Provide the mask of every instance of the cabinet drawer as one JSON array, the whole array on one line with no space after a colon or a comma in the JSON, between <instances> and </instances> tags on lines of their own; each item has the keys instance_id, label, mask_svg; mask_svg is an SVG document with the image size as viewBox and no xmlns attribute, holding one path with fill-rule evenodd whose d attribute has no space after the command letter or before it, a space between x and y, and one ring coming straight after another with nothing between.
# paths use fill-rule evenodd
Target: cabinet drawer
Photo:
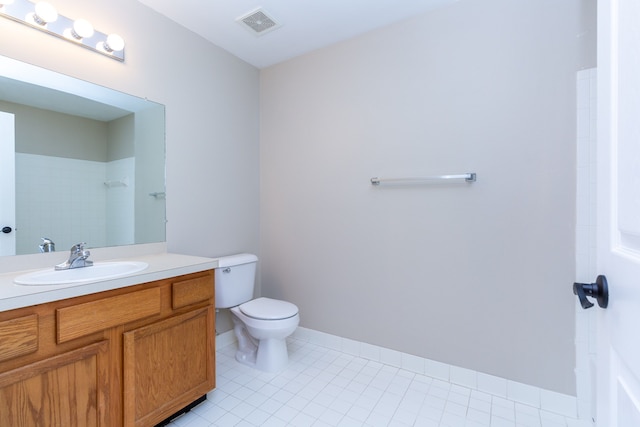
<instances>
[{"instance_id":1,"label":"cabinet drawer","mask_svg":"<svg viewBox=\"0 0 640 427\"><path fill-rule=\"evenodd\" d=\"M201 277L175 282L172 286L172 308L177 309L194 303L206 301L214 297L214 292L213 275L208 275Z\"/></svg>"},{"instance_id":2,"label":"cabinet drawer","mask_svg":"<svg viewBox=\"0 0 640 427\"><path fill-rule=\"evenodd\" d=\"M15 357L32 353L38 350L38 316L35 314L0 322L0 361L11 359Z\"/></svg>"},{"instance_id":3,"label":"cabinet drawer","mask_svg":"<svg viewBox=\"0 0 640 427\"><path fill-rule=\"evenodd\" d=\"M62 343L96 332L154 315L160 314L161 308L161 292L159 287L102 299L95 301L59 309L56 310L57 326L57 342Z\"/></svg>"}]
</instances>

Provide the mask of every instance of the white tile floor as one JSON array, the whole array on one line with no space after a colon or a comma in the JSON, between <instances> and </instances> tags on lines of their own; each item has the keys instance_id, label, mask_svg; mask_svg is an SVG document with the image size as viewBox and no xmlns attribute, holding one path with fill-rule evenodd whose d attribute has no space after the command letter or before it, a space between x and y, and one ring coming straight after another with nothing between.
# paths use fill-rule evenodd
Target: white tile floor
<instances>
[{"instance_id":1,"label":"white tile floor","mask_svg":"<svg viewBox=\"0 0 640 427\"><path fill-rule=\"evenodd\" d=\"M258 426L354 426L485 427L573 427L590 425L548 412L456 385L344 353L292 338L288 340L290 360L288 368L277 374L261 373L234 360L235 344L217 350L217 389L208 394L208 399L188 413L170 422L169 427Z\"/></svg>"}]
</instances>

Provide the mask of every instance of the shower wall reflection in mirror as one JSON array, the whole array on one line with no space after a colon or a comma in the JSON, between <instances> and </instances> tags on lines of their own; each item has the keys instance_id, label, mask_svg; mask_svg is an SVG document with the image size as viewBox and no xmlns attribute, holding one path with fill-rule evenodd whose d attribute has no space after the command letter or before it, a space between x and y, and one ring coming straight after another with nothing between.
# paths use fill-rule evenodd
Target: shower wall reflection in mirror
<instances>
[{"instance_id":1,"label":"shower wall reflection in mirror","mask_svg":"<svg viewBox=\"0 0 640 427\"><path fill-rule=\"evenodd\" d=\"M86 82L6 58L0 57L0 112L13 114L14 128L14 142L1 140L2 144L14 144L15 162L15 200L0 199L3 212L13 206L16 221L11 225L10 214L0 213L0 227L11 226L13 236L0 233L0 253L4 255L37 253L43 237L54 241L57 251L67 251L73 244L83 241L91 248L165 241L165 124L164 106ZM0 170L8 159L1 158Z\"/></svg>"}]
</instances>

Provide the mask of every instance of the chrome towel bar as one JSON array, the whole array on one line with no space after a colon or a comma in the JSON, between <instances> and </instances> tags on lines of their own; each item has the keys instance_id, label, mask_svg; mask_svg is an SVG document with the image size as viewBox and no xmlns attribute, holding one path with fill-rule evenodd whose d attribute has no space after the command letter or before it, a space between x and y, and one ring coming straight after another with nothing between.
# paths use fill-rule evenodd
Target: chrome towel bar
<instances>
[{"instance_id":1,"label":"chrome towel bar","mask_svg":"<svg viewBox=\"0 0 640 427\"><path fill-rule=\"evenodd\" d=\"M464 174L441 175L407 178L379 178L375 177L370 180L372 185L379 185L387 183L394 184L410 184L431 183L436 181L464 180L467 182L476 182L476 173L466 173Z\"/></svg>"}]
</instances>

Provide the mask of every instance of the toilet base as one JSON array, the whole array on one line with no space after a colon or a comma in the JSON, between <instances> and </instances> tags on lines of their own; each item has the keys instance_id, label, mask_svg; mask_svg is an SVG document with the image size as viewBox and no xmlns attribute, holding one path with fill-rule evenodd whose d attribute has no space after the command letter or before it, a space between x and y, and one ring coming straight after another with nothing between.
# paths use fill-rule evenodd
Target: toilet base
<instances>
[{"instance_id":1,"label":"toilet base","mask_svg":"<svg viewBox=\"0 0 640 427\"><path fill-rule=\"evenodd\" d=\"M283 369L288 363L288 353L286 339L269 339L257 340L250 335L242 321L234 316L232 316L234 324L234 332L238 341L238 350L236 351L235 358L239 362L265 372L277 372Z\"/></svg>"},{"instance_id":2,"label":"toilet base","mask_svg":"<svg viewBox=\"0 0 640 427\"><path fill-rule=\"evenodd\" d=\"M285 339L264 339L259 342L255 364L256 369L266 372L278 372L288 365L288 351Z\"/></svg>"},{"instance_id":3,"label":"toilet base","mask_svg":"<svg viewBox=\"0 0 640 427\"><path fill-rule=\"evenodd\" d=\"M238 349L235 356L236 360L242 363L250 366L254 366L256 362L256 357L259 343L249 334L244 325L243 322L234 316L232 316L234 324L234 332L238 342Z\"/></svg>"}]
</instances>

